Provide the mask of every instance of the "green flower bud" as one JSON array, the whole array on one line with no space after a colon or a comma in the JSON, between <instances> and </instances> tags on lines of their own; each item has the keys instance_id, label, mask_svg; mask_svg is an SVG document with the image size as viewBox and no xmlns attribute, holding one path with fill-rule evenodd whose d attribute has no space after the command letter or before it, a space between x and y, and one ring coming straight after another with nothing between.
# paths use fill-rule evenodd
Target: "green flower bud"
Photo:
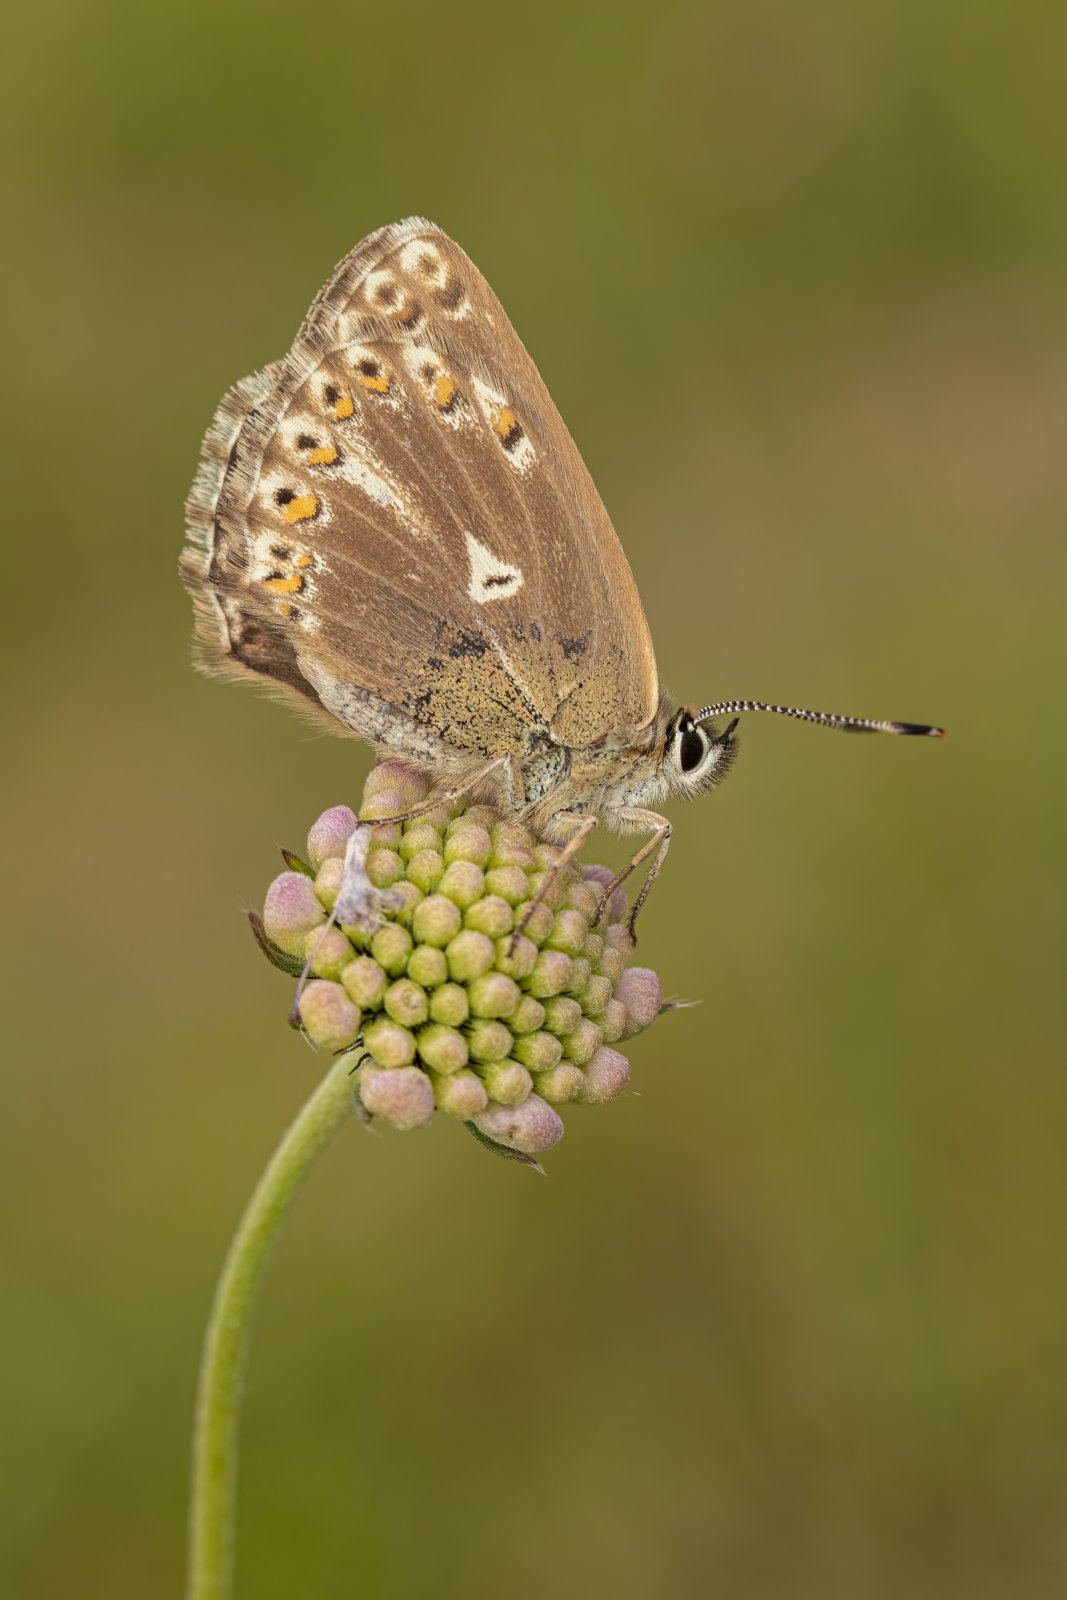
<instances>
[{"instance_id":1,"label":"green flower bud","mask_svg":"<svg viewBox=\"0 0 1067 1600\"><path fill-rule=\"evenodd\" d=\"M388 888L404 877L405 869L403 861L398 853L385 847L372 847L367 857L366 868L367 875L373 885L378 888Z\"/></svg>"},{"instance_id":2,"label":"green flower bud","mask_svg":"<svg viewBox=\"0 0 1067 1600\"><path fill-rule=\"evenodd\" d=\"M614 992L622 976L625 966L624 958L621 952L604 942L599 960L595 964L595 971L600 975L608 978Z\"/></svg>"},{"instance_id":3,"label":"green flower bud","mask_svg":"<svg viewBox=\"0 0 1067 1600\"><path fill-rule=\"evenodd\" d=\"M467 808L449 821L446 830L448 836L463 827L471 825L477 825L488 830L500 820L498 814L491 806L476 804Z\"/></svg>"},{"instance_id":4,"label":"green flower bud","mask_svg":"<svg viewBox=\"0 0 1067 1600\"><path fill-rule=\"evenodd\" d=\"M595 932L589 932L585 938L581 953L590 963L593 970L598 971L605 945L604 937Z\"/></svg>"},{"instance_id":5,"label":"green flower bud","mask_svg":"<svg viewBox=\"0 0 1067 1600\"><path fill-rule=\"evenodd\" d=\"M410 862L418 854L423 851L440 852L441 838L440 830L422 819L417 819L412 822L403 833L398 845L398 852L404 861Z\"/></svg>"},{"instance_id":6,"label":"green flower bud","mask_svg":"<svg viewBox=\"0 0 1067 1600\"><path fill-rule=\"evenodd\" d=\"M625 922L611 924L605 934L606 944L619 951L627 959L634 949L634 941Z\"/></svg>"},{"instance_id":7,"label":"green flower bud","mask_svg":"<svg viewBox=\"0 0 1067 1600\"><path fill-rule=\"evenodd\" d=\"M534 1075L534 1085L536 1093L551 1104L561 1104L574 1100L585 1088L585 1079L581 1068L568 1061L561 1061L558 1065L547 1071Z\"/></svg>"},{"instance_id":8,"label":"green flower bud","mask_svg":"<svg viewBox=\"0 0 1067 1600\"><path fill-rule=\"evenodd\" d=\"M408 1130L429 1123L434 1110L434 1089L429 1079L420 1069L413 1067L386 1069L366 1063L359 1072L359 1093L365 1109L400 1130Z\"/></svg>"},{"instance_id":9,"label":"green flower bud","mask_svg":"<svg viewBox=\"0 0 1067 1600\"><path fill-rule=\"evenodd\" d=\"M528 880L531 898L539 899L539 903L554 913L563 907L567 898L569 879L566 873L558 873L549 869L543 869L531 873Z\"/></svg>"},{"instance_id":10,"label":"green flower bud","mask_svg":"<svg viewBox=\"0 0 1067 1600\"><path fill-rule=\"evenodd\" d=\"M314 887L316 896L327 911L332 911L341 883L343 872L343 861L337 857L329 857L323 862L314 879Z\"/></svg>"},{"instance_id":11,"label":"green flower bud","mask_svg":"<svg viewBox=\"0 0 1067 1600\"><path fill-rule=\"evenodd\" d=\"M490 1099L502 1105L515 1106L527 1098L533 1087L530 1073L519 1063L512 1060L490 1063L478 1068Z\"/></svg>"},{"instance_id":12,"label":"green flower bud","mask_svg":"<svg viewBox=\"0 0 1067 1600\"><path fill-rule=\"evenodd\" d=\"M516 1037L513 1047L513 1056L532 1073L544 1073L558 1065L563 1055L563 1044L554 1034L544 1031Z\"/></svg>"},{"instance_id":13,"label":"green flower bud","mask_svg":"<svg viewBox=\"0 0 1067 1600\"><path fill-rule=\"evenodd\" d=\"M506 865L489 869L485 875L484 881L487 892L502 897L510 906L515 906L530 898L530 887L528 875L518 865Z\"/></svg>"},{"instance_id":14,"label":"green flower bud","mask_svg":"<svg viewBox=\"0 0 1067 1600\"><path fill-rule=\"evenodd\" d=\"M445 862L464 861L477 865L483 871L489 861L492 847L490 835L486 828L470 821L468 817L459 817L449 829L444 851Z\"/></svg>"},{"instance_id":15,"label":"green flower bud","mask_svg":"<svg viewBox=\"0 0 1067 1600\"><path fill-rule=\"evenodd\" d=\"M548 948L563 951L572 956L576 956L582 953L589 931L589 922L579 911L571 909L562 909L555 916L552 929L545 942Z\"/></svg>"},{"instance_id":16,"label":"green flower bud","mask_svg":"<svg viewBox=\"0 0 1067 1600\"><path fill-rule=\"evenodd\" d=\"M395 1069L408 1066L414 1061L416 1050L415 1038L409 1030L380 1015L363 1029L364 1045L380 1068Z\"/></svg>"},{"instance_id":17,"label":"green flower bud","mask_svg":"<svg viewBox=\"0 0 1067 1600\"><path fill-rule=\"evenodd\" d=\"M577 910L586 918L590 925L594 923L599 912L601 897L595 885L580 879L568 888L565 904Z\"/></svg>"},{"instance_id":18,"label":"green flower bud","mask_svg":"<svg viewBox=\"0 0 1067 1600\"><path fill-rule=\"evenodd\" d=\"M454 860L446 866L438 889L462 910L466 910L484 895L486 880L481 868L472 862L464 860Z\"/></svg>"},{"instance_id":19,"label":"green flower bud","mask_svg":"<svg viewBox=\"0 0 1067 1600\"><path fill-rule=\"evenodd\" d=\"M628 1036L628 1024L625 1006L616 998L611 998L596 1019L603 1033L604 1042L610 1045Z\"/></svg>"},{"instance_id":20,"label":"green flower bud","mask_svg":"<svg viewBox=\"0 0 1067 1600\"><path fill-rule=\"evenodd\" d=\"M513 1038L511 1031L503 1022L480 1018L471 1024L467 1037L471 1059L480 1064L495 1062L507 1058L511 1053Z\"/></svg>"},{"instance_id":21,"label":"green flower bud","mask_svg":"<svg viewBox=\"0 0 1067 1600\"><path fill-rule=\"evenodd\" d=\"M468 1045L463 1035L456 1029L431 1021L417 1033L416 1044L419 1059L435 1072L442 1075L452 1074L466 1067L469 1059Z\"/></svg>"},{"instance_id":22,"label":"green flower bud","mask_svg":"<svg viewBox=\"0 0 1067 1600\"><path fill-rule=\"evenodd\" d=\"M612 987L609 979L592 974L588 979L581 996L581 1002L583 1010L587 1016L597 1016L603 1011L611 997Z\"/></svg>"},{"instance_id":23,"label":"green flower bud","mask_svg":"<svg viewBox=\"0 0 1067 1600\"><path fill-rule=\"evenodd\" d=\"M370 953L386 973L392 977L401 975L406 969L407 962L413 947L413 941L406 929L394 922L385 922L372 937L370 943Z\"/></svg>"},{"instance_id":24,"label":"green flower bud","mask_svg":"<svg viewBox=\"0 0 1067 1600\"><path fill-rule=\"evenodd\" d=\"M525 832L508 831L498 826L493 832L490 866L494 868L516 867L526 872L533 870L535 866L535 857L527 839L522 836Z\"/></svg>"},{"instance_id":25,"label":"green flower bud","mask_svg":"<svg viewBox=\"0 0 1067 1600\"><path fill-rule=\"evenodd\" d=\"M561 1038L570 1033L580 1024L582 1012L579 1002L571 997L561 994L544 1001L544 1026L555 1035Z\"/></svg>"},{"instance_id":26,"label":"green flower bud","mask_svg":"<svg viewBox=\"0 0 1067 1600\"><path fill-rule=\"evenodd\" d=\"M485 934L490 938L497 939L511 931L514 919L512 909L507 902L498 896L489 894L485 896L469 908L464 915L464 926Z\"/></svg>"},{"instance_id":27,"label":"green flower bud","mask_svg":"<svg viewBox=\"0 0 1067 1600\"><path fill-rule=\"evenodd\" d=\"M453 901L443 894L435 893L426 897L415 909L412 922L412 930L417 941L437 947L444 947L458 934L461 924L460 911Z\"/></svg>"},{"instance_id":28,"label":"green flower bud","mask_svg":"<svg viewBox=\"0 0 1067 1600\"><path fill-rule=\"evenodd\" d=\"M485 1112L473 1119L479 1131L495 1142L528 1154L536 1153L549 1148L562 1138L564 1130L563 1122L555 1111L537 1093L531 1095L519 1106L490 1105Z\"/></svg>"},{"instance_id":29,"label":"green flower bud","mask_svg":"<svg viewBox=\"0 0 1067 1600\"><path fill-rule=\"evenodd\" d=\"M354 813L348 806L340 805L324 811L312 826L307 837L307 854L313 868L318 872L327 860L343 858L349 838L357 825L357 819Z\"/></svg>"},{"instance_id":30,"label":"green flower bud","mask_svg":"<svg viewBox=\"0 0 1067 1600\"><path fill-rule=\"evenodd\" d=\"M469 1003L466 990L460 984L444 983L430 993L430 1015L433 1020L452 1027L459 1027L467 1021L469 1014Z\"/></svg>"},{"instance_id":31,"label":"green flower bud","mask_svg":"<svg viewBox=\"0 0 1067 1600\"><path fill-rule=\"evenodd\" d=\"M334 980L341 978L344 967L351 961L352 951L350 942L337 927L327 929L317 928L309 930L305 936L304 951L305 959L310 962L309 972L317 977Z\"/></svg>"},{"instance_id":32,"label":"green flower bud","mask_svg":"<svg viewBox=\"0 0 1067 1600\"><path fill-rule=\"evenodd\" d=\"M454 981L466 984L488 972L493 963L495 951L492 941L485 935L469 928L459 932L448 944L445 951L450 976Z\"/></svg>"},{"instance_id":33,"label":"green flower bud","mask_svg":"<svg viewBox=\"0 0 1067 1600\"><path fill-rule=\"evenodd\" d=\"M496 941L496 968L511 978L521 981L530 977L536 964L538 953L536 945L522 934L516 940L513 935L507 934Z\"/></svg>"},{"instance_id":34,"label":"green flower bud","mask_svg":"<svg viewBox=\"0 0 1067 1600\"><path fill-rule=\"evenodd\" d=\"M584 1085L582 1090L575 1098L583 1103L590 1104L598 1103L614 1098L624 1090L630 1081L630 1064L625 1056L603 1044L584 1067Z\"/></svg>"},{"instance_id":35,"label":"green flower bud","mask_svg":"<svg viewBox=\"0 0 1067 1600\"><path fill-rule=\"evenodd\" d=\"M564 1056L573 1063L581 1067L586 1065L603 1042L603 1032L597 1024L586 1018L582 1018L577 1027L562 1039Z\"/></svg>"},{"instance_id":36,"label":"green flower bud","mask_svg":"<svg viewBox=\"0 0 1067 1600\"><path fill-rule=\"evenodd\" d=\"M423 944L416 947L408 959L407 974L414 982L427 989L432 989L444 983L447 977L447 962L443 951L432 946Z\"/></svg>"},{"instance_id":37,"label":"green flower bud","mask_svg":"<svg viewBox=\"0 0 1067 1600\"><path fill-rule=\"evenodd\" d=\"M369 1012L381 1009L387 984L386 976L379 964L370 956L356 956L341 972L341 981L347 994L354 1004Z\"/></svg>"},{"instance_id":38,"label":"green flower bud","mask_svg":"<svg viewBox=\"0 0 1067 1600\"><path fill-rule=\"evenodd\" d=\"M388 891L395 904L394 916L405 928L410 928L415 908L421 903L424 897L420 888L413 882L408 879L396 883Z\"/></svg>"},{"instance_id":39,"label":"green flower bud","mask_svg":"<svg viewBox=\"0 0 1067 1600\"><path fill-rule=\"evenodd\" d=\"M517 982L500 972L488 972L470 981L467 987L472 1015L487 1018L507 1018L513 1014L520 1001L520 992Z\"/></svg>"},{"instance_id":40,"label":"green flower bud","mask_svg":"<svg viewBox=\"0 0 1067 1600\"><path fill-rule=\"evenodd\" d=\"M407 1028L414 1028L426 1021L429 1015L429 1010L426 992L408 976L394 981L385 992L384 1001L385 1009L393 1020Z\"/></svg>"},{"instance_id":41,"label":"green flower bud","mask_svg":"<svg viewBox=\"0 0 1067 1600\"><path fill-rule=\"evenodd\" d=\"M353 1044L359 1032L361 1017L359 1008L353 1004L340 984L324 980L311 980L305 986L299 1000L299 1012L301 1023L314 1044L323 1049L331 1051L343 1050Z\"/></svg>"},{"instance_id":42,"label":"green flower bud","mask_svg":"<svg viewBox=\"0 0 1067 1600\"><path fill-rule=\"evenodd\" d=\"M572 963L571 979L567 987L567 992L581 1001L591 974L591 965L585 957L580 956L575 958Z\"/></svg>"},{"instance_id":43,"label":"green flower bud","mask_svg":"<svg viewBox=\"0 0 1067 1600\"><path fill-rule=\"evenodd\" d=\"M408 879L417 886L424 894L429 895L438 889L445 870L444 858L437 849L423 849L409 860L407 870Z\"/></svg>"},{"instance_id":44,"label":"green flower bud","mask_svg":"<svg viewBox=\"0 0 1067 1600\"><path fill-rule=\"evenodd\" d=\"M437 1106L446 1114L464 1121L475 1120L488 1106L488 1096L484 1085L479 1077L472 1071L464 1069L448 1076L434 1078L434 1090Z\"/></svg>"},{"instance_id":45,"label":"green flower bud","mask_svg":"<svg viewBox=\"0 0 1067 1600\"><path fill-rule=\"evenodd\" d=\"M540 951L526 986L529 992L537 999L545 999L561 993L570 987L574 977L574 961L563 952L544 949Z\"/></svg>"},{"instance_id":46,"label":"green flower bud","mask_svg":"<svg viewBox=\"0 0 1067 1600\"><path fill-rule=\"evenodd\" d=\"M531 901L527 900L522 902L515 907L514 914L516 926L524 924L523 934L539 947L544 944L552 929L554 922L553 910L543 902L535 905L526 920Z\"/></svg>"},{"instance_id":47,"label":"green flower bud","mask_svg":"<svg viewBox=\"0 0 1067 1600\"><path fill-rule=\"evenodd\" d=\"M619 980L616 997L625 1007L627 1018L627 1036L635 1034L650 1026L659 1013L662 1006L662 990L656 973L648 968L634 967L626 970Z\"/></svg>"},{"instance_id":48,"label":"green flower bud","mask_svg":"<svg viewBox=\"0 0 1067 1600\"><path fill-rule=\"evenodd\" d=\"M323 908L316 895L312 881L305 874L288 870L275 878L268 889L263 912L263 924L269 939L287 954L304 956L305 936L308 931L321 925L326 920Z\"/></svg>"},{"instance_id":49,"label":"green flower bud","mask_svg":"<svg viewBox=\"0 0 1067 1600\"><path fill-rule=\"evenodd\" d=\"M518 1035L537 1031L545 1025L546 1007L530 995L526 994L522 996L516 1010L509 1019L508 1025L514 1035Z\"/></svg>"}]
</instances>

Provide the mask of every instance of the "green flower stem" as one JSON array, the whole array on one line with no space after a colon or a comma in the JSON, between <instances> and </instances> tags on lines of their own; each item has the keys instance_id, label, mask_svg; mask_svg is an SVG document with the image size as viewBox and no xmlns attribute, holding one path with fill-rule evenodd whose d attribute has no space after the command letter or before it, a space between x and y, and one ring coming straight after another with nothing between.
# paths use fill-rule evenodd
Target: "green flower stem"
<instances>
[{"instance_id":1,"label":"green flower stem","mask_svg":"<svg viewBox=\"0 0 1067 1600\"><path fill-rule=\"evenodd\" d=\"M255 1303L270 1251L300 1187L333 1136L353 1112L353 1092L350 1056L341 1054L291 1125L259 1182L240 1223L219 1281L205 1337L198 1389L193 1452L189 1558L188 1600L230 1600L233 1575L233 1531L236 1496L239 1417Z\"/></svg>"}]
</instances>

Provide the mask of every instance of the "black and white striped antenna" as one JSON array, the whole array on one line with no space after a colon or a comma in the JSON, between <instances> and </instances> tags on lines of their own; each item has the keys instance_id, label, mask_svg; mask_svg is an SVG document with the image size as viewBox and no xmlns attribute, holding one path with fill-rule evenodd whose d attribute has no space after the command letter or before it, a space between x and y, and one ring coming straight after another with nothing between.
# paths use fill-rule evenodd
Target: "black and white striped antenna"
<instances>
[{"instance_id":1,"label":"black and white striped antenna","mask_svg":"<svg viewBox=\"0 0 1067 1600\"><path fill-rule=\"evenodd\" d=\"M945 737L945 730L936 726L905 722L871 719L813 711L806 709L776 705L754 700L730 700L702 708L695 715L694 721L701 723L714 717L756 711L785 715L799 720L847 732L882 732L901 735Z\"/></svg>"}]
</instances>

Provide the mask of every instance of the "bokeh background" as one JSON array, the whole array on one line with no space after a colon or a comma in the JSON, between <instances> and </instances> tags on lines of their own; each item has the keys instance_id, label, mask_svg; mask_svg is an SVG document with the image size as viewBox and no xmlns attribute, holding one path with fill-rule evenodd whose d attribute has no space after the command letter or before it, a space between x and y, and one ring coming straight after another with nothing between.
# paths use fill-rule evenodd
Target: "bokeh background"
<instances>
[{"instance_id":1,"label":"bokeh background","mask_svg":"<svg viewBox=\"0 0 1067 1600\"><path fill-rule=\"evenodd\" d=\"M254 1350L245 1423L238 1555L240 1596L538 1596L1053 1597L1067 1585L1067 1201L1063 903L1067 136L1062 85L1067 13L1051 0L962 6L937 0L494 5L76 4L45 0L6 21L4 354L7 944L3 1110L3 1593L29 1600L176 1595L182 1583L188 1435L201 1329L230 1232L264 1160L323 1065L285 1025L290 986L258 956L242 917L321 808L357 796L370 759L362 746L317 737L282 708L189 670L190 610L175 573L184 498L202 431L227 384L282 352L333 262L375 225L422 211L452 231L486 273L536 358L613 514L645 599L665 683L695 700L740 694L947 724L947 742L853 741L768 718L747 720L743 756L725 788L678 814L672 862L644 917L642 950L672 993L704 1002L667 1018L633 1048L636 1095L571 1118L544 1180L488 1157L455 1125L374 1139L353 1125L315 1175L274 1263Z\"/></svg>"}]
</instances>

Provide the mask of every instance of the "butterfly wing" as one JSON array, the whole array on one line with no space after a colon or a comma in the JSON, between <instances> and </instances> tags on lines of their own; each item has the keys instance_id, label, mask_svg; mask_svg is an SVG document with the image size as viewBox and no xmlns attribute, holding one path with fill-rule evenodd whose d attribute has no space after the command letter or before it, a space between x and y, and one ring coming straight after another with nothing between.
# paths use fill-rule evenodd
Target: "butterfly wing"
<instances>
[{"instance_id":1,"label":"butterfly wing","mask_svg":"<svg viewBox=\"0 0 1067 1600\"><path fill-rule=\"evenodd\" d=\"M648 627L628 564L586 468L527 353L483 277L456 244L430 223L412 218L371 235L346 257L313 305L288 356L228 392L215 418L188 506L190 539L182 569L197 604L201 660L208 669L254 676L375 742L429 757L453 751L495 756L520 749L534 727L572 748L634 740L655 715L659 689Z\"/></svg>"}]
</instances>

